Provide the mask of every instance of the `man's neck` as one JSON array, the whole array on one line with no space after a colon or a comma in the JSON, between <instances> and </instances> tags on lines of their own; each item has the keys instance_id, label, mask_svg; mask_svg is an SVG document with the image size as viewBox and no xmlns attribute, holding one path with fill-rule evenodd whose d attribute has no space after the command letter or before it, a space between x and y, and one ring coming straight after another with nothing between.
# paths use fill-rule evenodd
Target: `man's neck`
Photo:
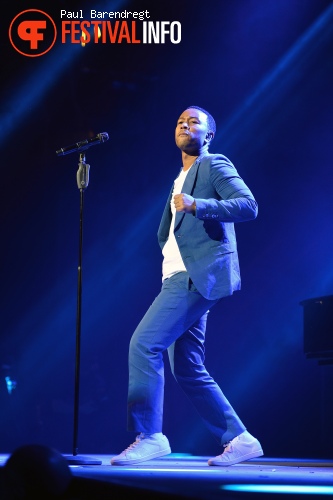
<instances>
[{"instance_id":1,"label":"man's neck","mask_svg":"<svg viewBox=\"0 0 333 500\"><path fill-rule=\"evenodd\" d=\"M190 155L185 154L187 153L182 152L182 156L183 170L186 171L191 168L191 167L199 155L194 156Z\"/></svg>"},{"instance_id":2,"label":"man's neck","mask_svg":"<svg viewBox=\"0 0 333 500\"><path fill-rule=\"evenodd\" d=\"M204 146L204 147L197 151L192 153L193 152L189 153L185 151L182 151L182 156L183 170L185 171L191 168L191 167L194 163L198 157L206 153L208 153L208 148Z\"/></svg>"}]
</instances>

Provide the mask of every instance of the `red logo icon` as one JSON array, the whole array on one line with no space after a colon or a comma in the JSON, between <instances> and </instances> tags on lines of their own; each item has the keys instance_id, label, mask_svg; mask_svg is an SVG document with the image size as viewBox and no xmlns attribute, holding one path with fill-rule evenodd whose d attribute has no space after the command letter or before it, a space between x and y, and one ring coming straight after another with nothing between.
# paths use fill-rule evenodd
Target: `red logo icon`
<instances>
[{"instance_id":1,"label":"red logo icon","mask_svg":"<svg viewBox=\"0 0 333 500\"><path fill-rule=\"evenodd\" d=\"M23 55L30 57L37 57L45 54L52 48L56 40L57 32L56 26L52 18L46 13L40 10L30 9L21 12L14 18L9 27L9 37L12 45L16 51Z\"/></svg>"}]
</instances>

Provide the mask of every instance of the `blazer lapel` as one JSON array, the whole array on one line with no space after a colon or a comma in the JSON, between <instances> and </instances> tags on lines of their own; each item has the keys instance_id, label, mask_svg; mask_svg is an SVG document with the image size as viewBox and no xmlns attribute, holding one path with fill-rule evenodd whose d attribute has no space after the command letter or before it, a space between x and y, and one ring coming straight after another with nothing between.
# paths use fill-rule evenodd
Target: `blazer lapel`
<instances>
[{"instance_id":1,"label":"blazer lapel","mask_svg":"<svg viewBox=\"0 0 333 500\"><path fill-rule=\"evenodd\" d=\"M192 194L194 190L196 178L197 178L198 170L200 162L196 161L192 166L186 177L183 185L182 192L188 194L192 195Z\"/></svg>"}]
</instances>

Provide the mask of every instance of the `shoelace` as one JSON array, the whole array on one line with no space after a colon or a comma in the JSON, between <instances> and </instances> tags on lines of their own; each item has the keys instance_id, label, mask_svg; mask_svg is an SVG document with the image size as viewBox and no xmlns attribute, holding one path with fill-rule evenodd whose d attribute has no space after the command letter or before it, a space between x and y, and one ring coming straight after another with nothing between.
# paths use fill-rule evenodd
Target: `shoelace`
<instances>
[{"instance_id":1,"label":"shoelace","mask_svg":"<svg viewBox=\"0 0 333 500\"><path fill-rule=\"evenodd\" d=\"M126 451L124 452L129 451L136 447L142 440L143 438L144 440L144 436L142 433L136 437L136 441L129 445L125 450Z\"/></svg>"},{"instance_id":2,"label":"shoelace","mask_svg":"<svg viewBox=\"0 0 333 500\"><path fill-rule=\"evenodd\" d=\"M235 438L230 441L229 441L222 446L225 448L223 453L228 452L226 453L231 452L232 452L233 448L232 449L233 442L234 442L236 438Z\"/></svg>"},{"instance_id":3,"label":"shoelace","mask_svg":"<svg viewBox=\"0 0 333 500\"><path fill-rule=\"evenodd\" d=\"M231 441L228 442L223 445L224 449L223 453L227 453L231 451L232 451L231 448Z\"/></svg>"}]
</instances>

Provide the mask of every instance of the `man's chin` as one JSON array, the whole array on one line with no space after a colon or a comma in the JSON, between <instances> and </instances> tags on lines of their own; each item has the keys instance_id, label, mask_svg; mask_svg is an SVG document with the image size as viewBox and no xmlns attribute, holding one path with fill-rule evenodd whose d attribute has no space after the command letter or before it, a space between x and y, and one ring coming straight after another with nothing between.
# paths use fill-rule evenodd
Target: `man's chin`
<instances>
[{"instance_id":1,"label":"man's chin","mask_svg":"<svg viewBox=\"0 0 333 500\"><path fill-rule=\"evenodd\" d=\"M186 152L190 154L191 151L196 149L196 148L187 137L178 137L176 141L176 144L178 148L182 151Z\"/></svg>"}]
</instances>

